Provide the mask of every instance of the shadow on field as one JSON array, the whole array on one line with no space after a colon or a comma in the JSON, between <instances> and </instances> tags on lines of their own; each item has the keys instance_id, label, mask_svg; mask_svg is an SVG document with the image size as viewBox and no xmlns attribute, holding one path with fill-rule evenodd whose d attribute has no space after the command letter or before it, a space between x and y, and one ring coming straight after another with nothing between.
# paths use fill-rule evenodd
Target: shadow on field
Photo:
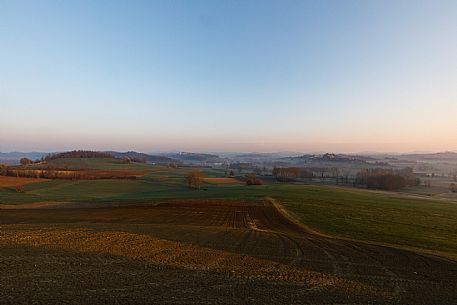
<instances>
[{"instance_id":1,"label":"shadow on field","mask_svg":"<svg viewBox=\"0 0 457 305\"><path fill-rule=\"evenodd\" d=\"M57 277L63 285L58 293L78 295L76 285L84 285L84 298L90 297L90 291L97 295L129 296L141 303L146 300L172 304L187 303L230 304L242 299L249 300L240 303L265 304L274 299L277 304L329 303L334 302L433 304L439 299L441 304L453 304L457 293L457 264L453 261L403 250L358 242L324 237L307 231L289 220L272 206L263 202L202 200L168 202L154 206L85 209L10 210L0 213L1 232L0 239L2 270L9 270L13 276L1 278L12 291L21 288L20 276L22 263L29 267L31 280L41 292ZM169 287L173 282L179 291L174 296ZM183 294L200 294L200 301ZM77 280L75 288L64 286ZM43 269L36 269L37 262L44 265ZM120 283L129 283L125 291ZM161 301L169 296L167 302Z\"/></svg>"}]
</instances>

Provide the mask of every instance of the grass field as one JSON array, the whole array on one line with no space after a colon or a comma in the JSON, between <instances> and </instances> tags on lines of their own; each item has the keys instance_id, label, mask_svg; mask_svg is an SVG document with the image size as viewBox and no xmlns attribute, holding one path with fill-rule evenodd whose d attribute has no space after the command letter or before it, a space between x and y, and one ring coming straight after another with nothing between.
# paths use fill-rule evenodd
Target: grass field
<instances>
[{"instance_id":1,"label":"grass field","mask_svg":"<svg viewBox=\"0 0 457 305\"><path fill-rule=\"evenodd\" d=\"M378 193L362 190L349 190L327 187L308 186L300 191L296 189L282 192L275 196L304 223L313 228L334 235L363 240L413 247L452 257L457 259L457 203L410 198L386 193Z\"/></svg>"},{"instance_id":2,"label":"grass field","mask_svg":"<svg viewBox=\"0 0 457 305\"><path fill-rule=\"evenodd\" d=\"M24 186L25 193L18 193L12 189L6 188L0 189L0 202L8 204L18 204L47 201L107 203L117 202L124 203L144 203L179 198L261 199L265 197L271 197L277 200L293 213L306 225L322 232L338 236L416 248L451 257L457 258L457 204L448 202L411 198L385 193L378 193L362 190L347 190L333 187L301 185L235 186L209 186L204 190L190 190L182 184L174 186L143 180L112 180L62 181L58 180L32 184Z\"/></svg>"},{"instance_id":3,"label":"grass field","mask_svg":"<svg viewBox=\"0 0 457 305\"><path fill-rule=\"evenodd\" d=\"M225 178L204 178L204 182L206 183L213 184L231 185L238 184L242 184L242 181L237 180L233 178L227 178L223 177Z\"/></svg>"},{"instance_id":4,"label":"grass field","mask_svg":"<svg viewBox=\"0 0 457 305\"><path fill-rule=\"evenodd\" d=\"M186 187L185 176L196 168L172 168L142 164L116 164L101 160L87 160L84 166L77 160L70 160L73 166L85 169L139 171L143 174L134 179L58 180L29 180L14 177L14 184L22 185L20 192L12 186L9 177L4 180L4 187L0 187L0 213L0 262L0 271L13 275L3 279L0 291L0 303L12 295L25 303L38 297L44 304L53 303L52 297L57 290L61 299L71 302L102 304L113 300L145 304L145 297L163 303L177 304L184 300L202 304L215 304L236 297L244 304L265 304L273 299L276 304L294 304L294 300L313 300L319 303L347 303L348 299L363 304L431 304L440 298L440 304L453 304L456 288L453 279L457 265L457 203L450 201L420 198L415 195L330 186L280 183L268 178L265 186L244 186L240 179L225 178L222 170L201 168L207 182L198 190ZM28 293L14 293L22 284L21 278L34 286ZM99 299L90 299L95 290ZM25 269L30 276L21 276Z\"/></svg>"},{"instance_id":5,"label":"grass field","mask_svg":"<svg viewBox=\"0 0 457 305\"><path fill-rule=\"evenodd\" d=\"M207 183L199 190L189 189L185 184L185 175L196 168L172 168L142 164L116 164L107 159L100 159L61 159L70 164L81 167L81 163L94 168L109 170L115 168L129 170L142 168L146 170L144 175L135 180L50 180L41 182L35 179L31 185L24 182L23 192L18 192L12 187L0 187L0 204L18 205L39 202L63 202L93 204L98 206L119 203L125 204L148 203L180 198L198 199L213 198L249 200L259 200L270 197L281 203L302 222L308 226L324 233L337 236L413 248L457 258L457 203L441 200L423 199L392 193L343 188L328 186L281 184L272 183L261 186L248 186L226 183L223 170L201 169L207 178Z\"/></svg>"}]
</instances>

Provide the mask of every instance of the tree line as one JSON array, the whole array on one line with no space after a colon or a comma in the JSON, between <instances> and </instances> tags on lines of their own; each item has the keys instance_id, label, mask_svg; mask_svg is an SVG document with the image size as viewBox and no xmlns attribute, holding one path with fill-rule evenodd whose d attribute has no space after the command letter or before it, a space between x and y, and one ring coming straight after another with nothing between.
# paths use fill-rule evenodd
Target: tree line
<instances>
[{"instance_id":1,"label":"tree line","mask_svg":"<svg viewBox=\"0 0 457 305\"><path fill-rule=\"evenodd\" d=\"M412 169L410 168L396 170L392 169L382 169L376 168L374 169L365 169L358 172L356 176L356 182L357 184L366 186L367 188L371 188L389 190L397 190L401 188L412 186L416 186L420 185L421 181L418 177L415 176Z\"/></svg>"},{"instance_id":2,"label":"tree line","mask_svg":"<svg viewBox=\"0 0 457 305\"><path fill-rule=\"evenodd\" d=\"M136 176L131 173L127 171L105 170L71 170L57 169L51 166L38 169L27 169L15 167L11 167L0 165L0 176L9 176L16 177L35 178L58 179L84 179L88 180L99 179L136 179Z\"/></svg>"},{"instance_id":3,"label":"tree line","mask_svg":"<svg viewBox=\"0 0 457 305\"><path fill-rule=\"evenodd\" d=\"M274 167L272 171L272 175L279 181L287 182L288 181L293 181L299 178L303 179L322 178L320 179L329 178L334 178L337 180L343 177L340 177L340 170L335 167L327 168L329 167Z\"/></svg>"},{"instance_id":4,"label":"tree line","mask_svg":"<svg viewBox=\"0 0 457 305\"><path fill-rule=\"evenodd\" d=\"M285 182L295 181L298 179L310 179L315 178L324 179L329 178L334 179L336 184L350 184L354 186L364 186L362 187L390 190L396 190L404 187L420 185L421 181L413 172L412 168L398 169L388 169L376 168L364 169L352 175L347 171L343 171L338 168L313 168L291 167L275 167L272 172L272 174L278 181Z\"/></svg>"}]
</instances>

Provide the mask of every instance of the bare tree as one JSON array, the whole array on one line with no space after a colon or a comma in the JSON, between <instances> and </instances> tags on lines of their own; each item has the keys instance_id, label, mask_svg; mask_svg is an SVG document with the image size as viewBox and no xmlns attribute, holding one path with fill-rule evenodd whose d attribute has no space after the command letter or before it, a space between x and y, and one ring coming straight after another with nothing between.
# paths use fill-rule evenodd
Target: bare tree
<instances>
[{"instance_id":1,"label":"bare tree","mask_svg":"<svg viewBox=\"0 0 457 305\"><path fill-rule=\"evenodd\" d=\"M0 164L0 175L5 176L7 175L8 169L6 165L2 164Z\"/></svg>"},{"instance_id":2,"label":"bare tree","mask_svg":"<svg viewBox=\"0 0 457 305\"><path fill-rule=\"evenodd\" d=\"M451 173L450 172L451 177L452 175L453 181L457 182L457 169L453 169Z\"/></svg>"},{"instance_id":3,"label":"bare tree","mask_svg":"<svg viewBox=\"0 0 457 305\"><path fill-rule=\"evenodd\" d=\"M258 179L255 173L249 173L251 174L246 174L246 185L261 185L263 184L261 180Z\"/></svg>"},{"instance_id":4,"label":"bare tree","mask_svg":"<svg viewBox=\"0 0 457 305\"><path fill-rule=\"evenodd\" d=\"M24 157L25 158L21 158L20 160L20 164L24 166L27 165L32 164L33 162L33 161L29 159Z\"/></svg>"},{"instance_id":5,"label":"bare tree","mask_svg":"<svg viewBox=\"0 0 457 305\"><path fill-rule=\"evenodd\" d=\"M201 185L203 184L204 176L202 172L200 171L192 171L194 172L190 172L186 177L186 182L189 187L197 189L200 189Z\"/></svg>"}]
</instances>

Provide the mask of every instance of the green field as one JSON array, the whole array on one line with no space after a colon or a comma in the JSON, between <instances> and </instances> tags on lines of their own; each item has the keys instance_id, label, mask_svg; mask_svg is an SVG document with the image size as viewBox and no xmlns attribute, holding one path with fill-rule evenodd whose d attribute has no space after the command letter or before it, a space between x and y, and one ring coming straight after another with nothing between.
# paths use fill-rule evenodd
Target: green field
<instances>
[{"instance_id":1,"label":"green field","mask_svg":"<svg viewBox=\"0 0 457 305\"><path fill-rule=\"evenodd\" d=\"M457 203L411 198L385 193L376 193L364 190L345 190L332 187L304 186L303 188L287 187L281 194L273 194L305 224L322 232L344 237L423 249L452 257L457 258Z\"/></svg>"},{"instance_id":2,"label":"green field","mask_svg":"<svg viewBox=\"0 0 457 305\"><path fill-rule=\"evenodd\" d=\"M111 203L141 203L180 198L217 198L262 200L266 197L273 198L282 204L307 226L327 234L348 238L414 248L447 256L457 258L457 203L440 200L428 200L391 193L313 185L285 184L271 184L260 186L230 186L204 185L201 190L190 189L185 185L184 176L195 168L171 168L141 164L112 164L108 160L86 159L85 164L93 167L109 169L120 167L124 169L141 168L147 169L145 175L135 180L54 180L23 186L24 193L17 192L12 188L0 188L0 204L20 204L47 201L96 203L100 205ZM207 177L220 177L224 175L222 170L202 169ZM71 160L75 166L82 166L78 162Z\"/></svg>"}]
</instances>

